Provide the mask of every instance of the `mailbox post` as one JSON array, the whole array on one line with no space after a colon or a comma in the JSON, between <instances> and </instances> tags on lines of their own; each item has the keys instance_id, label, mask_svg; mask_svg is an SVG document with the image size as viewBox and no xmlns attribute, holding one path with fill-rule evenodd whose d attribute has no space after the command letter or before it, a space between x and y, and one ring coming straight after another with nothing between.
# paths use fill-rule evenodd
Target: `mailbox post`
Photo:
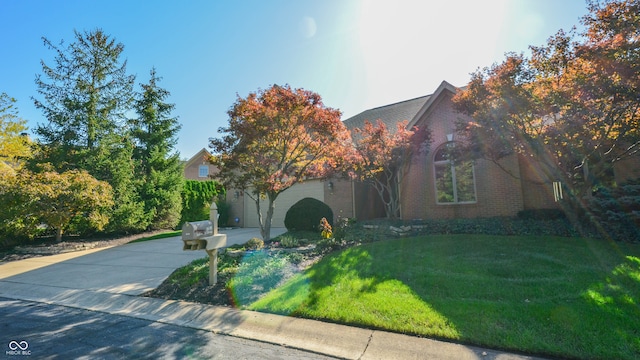
<instances>
[{"instance_id":1,"label":"mailbox post","mask_svg":"<svg viewBox=\"0 0 640 360\"><path fill-rule=\"evenodd\" d=\"M183 225L182 230L183 250L205 250L209 258L209 284L214 286L217 282L217 263L218 249L227 246L227 238L226 234L218 234L218 227L217 223L218 217L217 207L214 201L210 208L210 220L205 221L187 222Z\"/></svg>"},{"instance_id":2,"label":"mailbox post","mask_svg":"<svg viewBox=\"0 0 640 360\"><path fill-rule=\"evenodd\" d=\"M224 239L224 244L219 244L223 246L217 246L212 249L207 248L206 251L208 255L209 259L209 285L215 285L217 282L217 272L218 252L218 248L226 245L226 234L218 234L218 217L217 204L213 200L210 209L210 220L213 224L213 235L223 235Z\"/></svg>"}]
</instances>

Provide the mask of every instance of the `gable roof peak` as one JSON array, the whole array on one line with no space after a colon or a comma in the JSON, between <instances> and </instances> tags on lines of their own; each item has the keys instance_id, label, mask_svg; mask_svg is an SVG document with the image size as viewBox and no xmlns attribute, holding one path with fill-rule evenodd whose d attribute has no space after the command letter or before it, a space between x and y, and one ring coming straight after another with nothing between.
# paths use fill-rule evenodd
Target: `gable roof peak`
<instances>
[{"instance_id":1,"label":"gable roof peak","mask_svg":"<svg viewBox=\"0 0 640 360\"><path fill-rule=\"evenodd\" d=\"M366 121L374 123L378 120L383 121L389 129L394 129L397 122L405 120L409 121L409 127L413 126L420 115L424 114L435 101L438 96L445 90L454 93L458 92L458 88L443 80L433 94L427 95L390 104L369 109L349 118L344 121L345 126L350 130L363 127Z\"/></svg>"}]
</instances>

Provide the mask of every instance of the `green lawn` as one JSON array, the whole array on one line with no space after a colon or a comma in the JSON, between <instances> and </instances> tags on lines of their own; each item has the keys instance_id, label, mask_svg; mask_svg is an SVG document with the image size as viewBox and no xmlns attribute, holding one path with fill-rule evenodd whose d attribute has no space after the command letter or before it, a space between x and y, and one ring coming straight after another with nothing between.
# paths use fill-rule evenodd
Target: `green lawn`
<instances>
[{"instance_id":1,"label":"green lawn","mask_svg":"<svg viewBox=\"0 0 640 360\"><path fill-rule=\"evenodd\" d=\"M640 246L575 238L479 236L475 235L440 235L383 241L355 247L328 256L304 272L250 305L251 309L431 337L484 346L561 357L588 359L640 359Z\"/></svg>"}]
</instances>

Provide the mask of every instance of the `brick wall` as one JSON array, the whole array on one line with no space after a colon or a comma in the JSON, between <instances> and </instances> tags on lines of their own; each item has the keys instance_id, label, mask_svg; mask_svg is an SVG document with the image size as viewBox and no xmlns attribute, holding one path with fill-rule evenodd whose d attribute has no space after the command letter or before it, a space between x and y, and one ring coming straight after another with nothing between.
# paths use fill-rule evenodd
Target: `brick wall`
<instances>
[{"instance_id":1,"label":"brick wall","mask_svg":"<svg viewBox=\"0 0 640 360\"><path fill-rule=\"evenodd\" d=\"M217 168L209 163L203 160L204 161L194 161L186 165L184 171L184 175L186 179L203 181L208 180L212 180L211 176L207 177L199 177L199 169L200 165L206 165L209 169L209 176L217 172Z\"/></svg>"},{"instance_id":2,"label":"brick wall","mask_svg":"<svg viewBox=\"0 0 640 360\"><path fill-rule=\"evenodd\" d=\"M619 162L614 165L614 172L615 180L618 184L622 184L630 180L634 180L640 178L640 155L636 155L625 159Z\"/></svg>"},{"instance_id":3,"label":"brick wall","mask_svg":"<svg viewBox=\"0 0 640 360\"><path fill-rule=\"evenodd\" d=\"M558 204L555 200L553 190L553 186L543 174L540 165L528 158L521 156L518 157L520 164L520 176L522 180L522 184L524 204L524 209L546 209L557 208Z\"/></svg>"},{"instance_id":4,"label":"brick wall","mask_svg":"<svg viewBox=\"0 0 640 360\"><path fill-rule=\"evenodd\" d=\"M501 166L516 175L516 177L511 176L494 164L483 160L476 161L474 167L476 194L476 202L471 204L436 204L436 197L433 158L435 150L447 142L447 134L455 134L455 123L463 116L453 110L451 100L452 94L444 91L431 106L429 111L417 122L417 126L427 126L432 132L432 144L428 153L414 156L402 179L402 216L404 220L424 219L465 218L501 216L514 216L524 208L523 194L520 181L516 178L520 171L518 160L515 156L507 158L501 162Z\"/></svg>"},{"instance_id":5,"label":"brick wall","mask_svg":"<svg viewBox=\"0 0 640 360\"><path fill-rule=\"evenodd\" d=\"M352 181L341 179L331 179L324 182L324 202L332 209L334 217L334 222L340 217L347 218L351 218L355 217L353 206L353 185ZM332 189L329 188L329 183L332 183Z\"/></svg>"}]
</instances>

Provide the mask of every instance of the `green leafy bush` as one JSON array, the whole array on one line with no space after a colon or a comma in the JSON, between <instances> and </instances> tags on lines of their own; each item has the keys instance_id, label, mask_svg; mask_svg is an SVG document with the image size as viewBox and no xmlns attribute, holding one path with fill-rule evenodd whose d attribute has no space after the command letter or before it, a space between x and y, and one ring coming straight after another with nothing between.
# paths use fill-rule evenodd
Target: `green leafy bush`
<instances>
[{"instance_id":1,"label":"green leafy bush","mask_svg":"<svg viewBox=\"0 0 640 360\"><path fill-rule=\"evenodd\" d=\"M525 220L551 220L566 219L566 214L560 209L529 209L527 210L523 210L517 213L517 218Z\"/></svg>"},{"instance_id":2,"label":"green leafy bush","mask_svg":"<svg viewBox=\"0 0 640 360\"><path fill-rule=\"evenodd\" d=\"M330 207L323 202L312 198L304 198L296 203L287 211L284 223L288 231L298 230L305 230L319 232L319 228L318 227L322 218L326 218L331 226L333 223L333 213Z\"/></svg>"},{"instance_id":3,"label":"green leafy bush","mask_svg":"<svg viewBox=\"0 0 640 360\"><path fill-rule=\"evenodd\" d=\"M580 234L567 219L546 220L524 219L509 217L493 217L491 218L449 219L436 219L407 222L396 221L374 222L365 222L354 229L356 234L360 233L359 237L372 237L376 239L394 234L389 230L389 226L411 226L411 233L416 234L474 234L497 235L530 235L571 237L580 236ZM377 227L366 229L365 225L371 225ZM351 232L347 237L353 236Z\"/></svg>"},{"instance_id":4,"label":"green leafy bush","mask_svg":"<svg viewBox=\"0 0 640 360\"><path fill-rule=\"evenodd\" d=\"M292 248L297 247L301 244L300 243L299 239L293 236L288 235L284 235L279 238L279 242L281 246L287 248Z\"/></svg>"},{"instance_id":5,"label":"green leafy bush","mask_svg":"<svg viewBox=\"0 0 640 360\"><path fill-rule=\"evenodd\" d=\"M218 224L220 227L227 226L228 226L229 222L229 219L231 204L223 200L219 200L216 202L219 216L218 220Z\"/></svg>"},{"instance_id":6,"label":"green leafy bush","mask_svg":"<svg viewBox=\"0 0 640 360\"><path fill-rule=\"evenodd\" d=\"M346 235L350 232L351 228L356 224L356 220L352 218L340 217L337 220L335 225L333 229L333 234L336 239L340 240L344 239Z\"/></svg>"}]
</instances>

